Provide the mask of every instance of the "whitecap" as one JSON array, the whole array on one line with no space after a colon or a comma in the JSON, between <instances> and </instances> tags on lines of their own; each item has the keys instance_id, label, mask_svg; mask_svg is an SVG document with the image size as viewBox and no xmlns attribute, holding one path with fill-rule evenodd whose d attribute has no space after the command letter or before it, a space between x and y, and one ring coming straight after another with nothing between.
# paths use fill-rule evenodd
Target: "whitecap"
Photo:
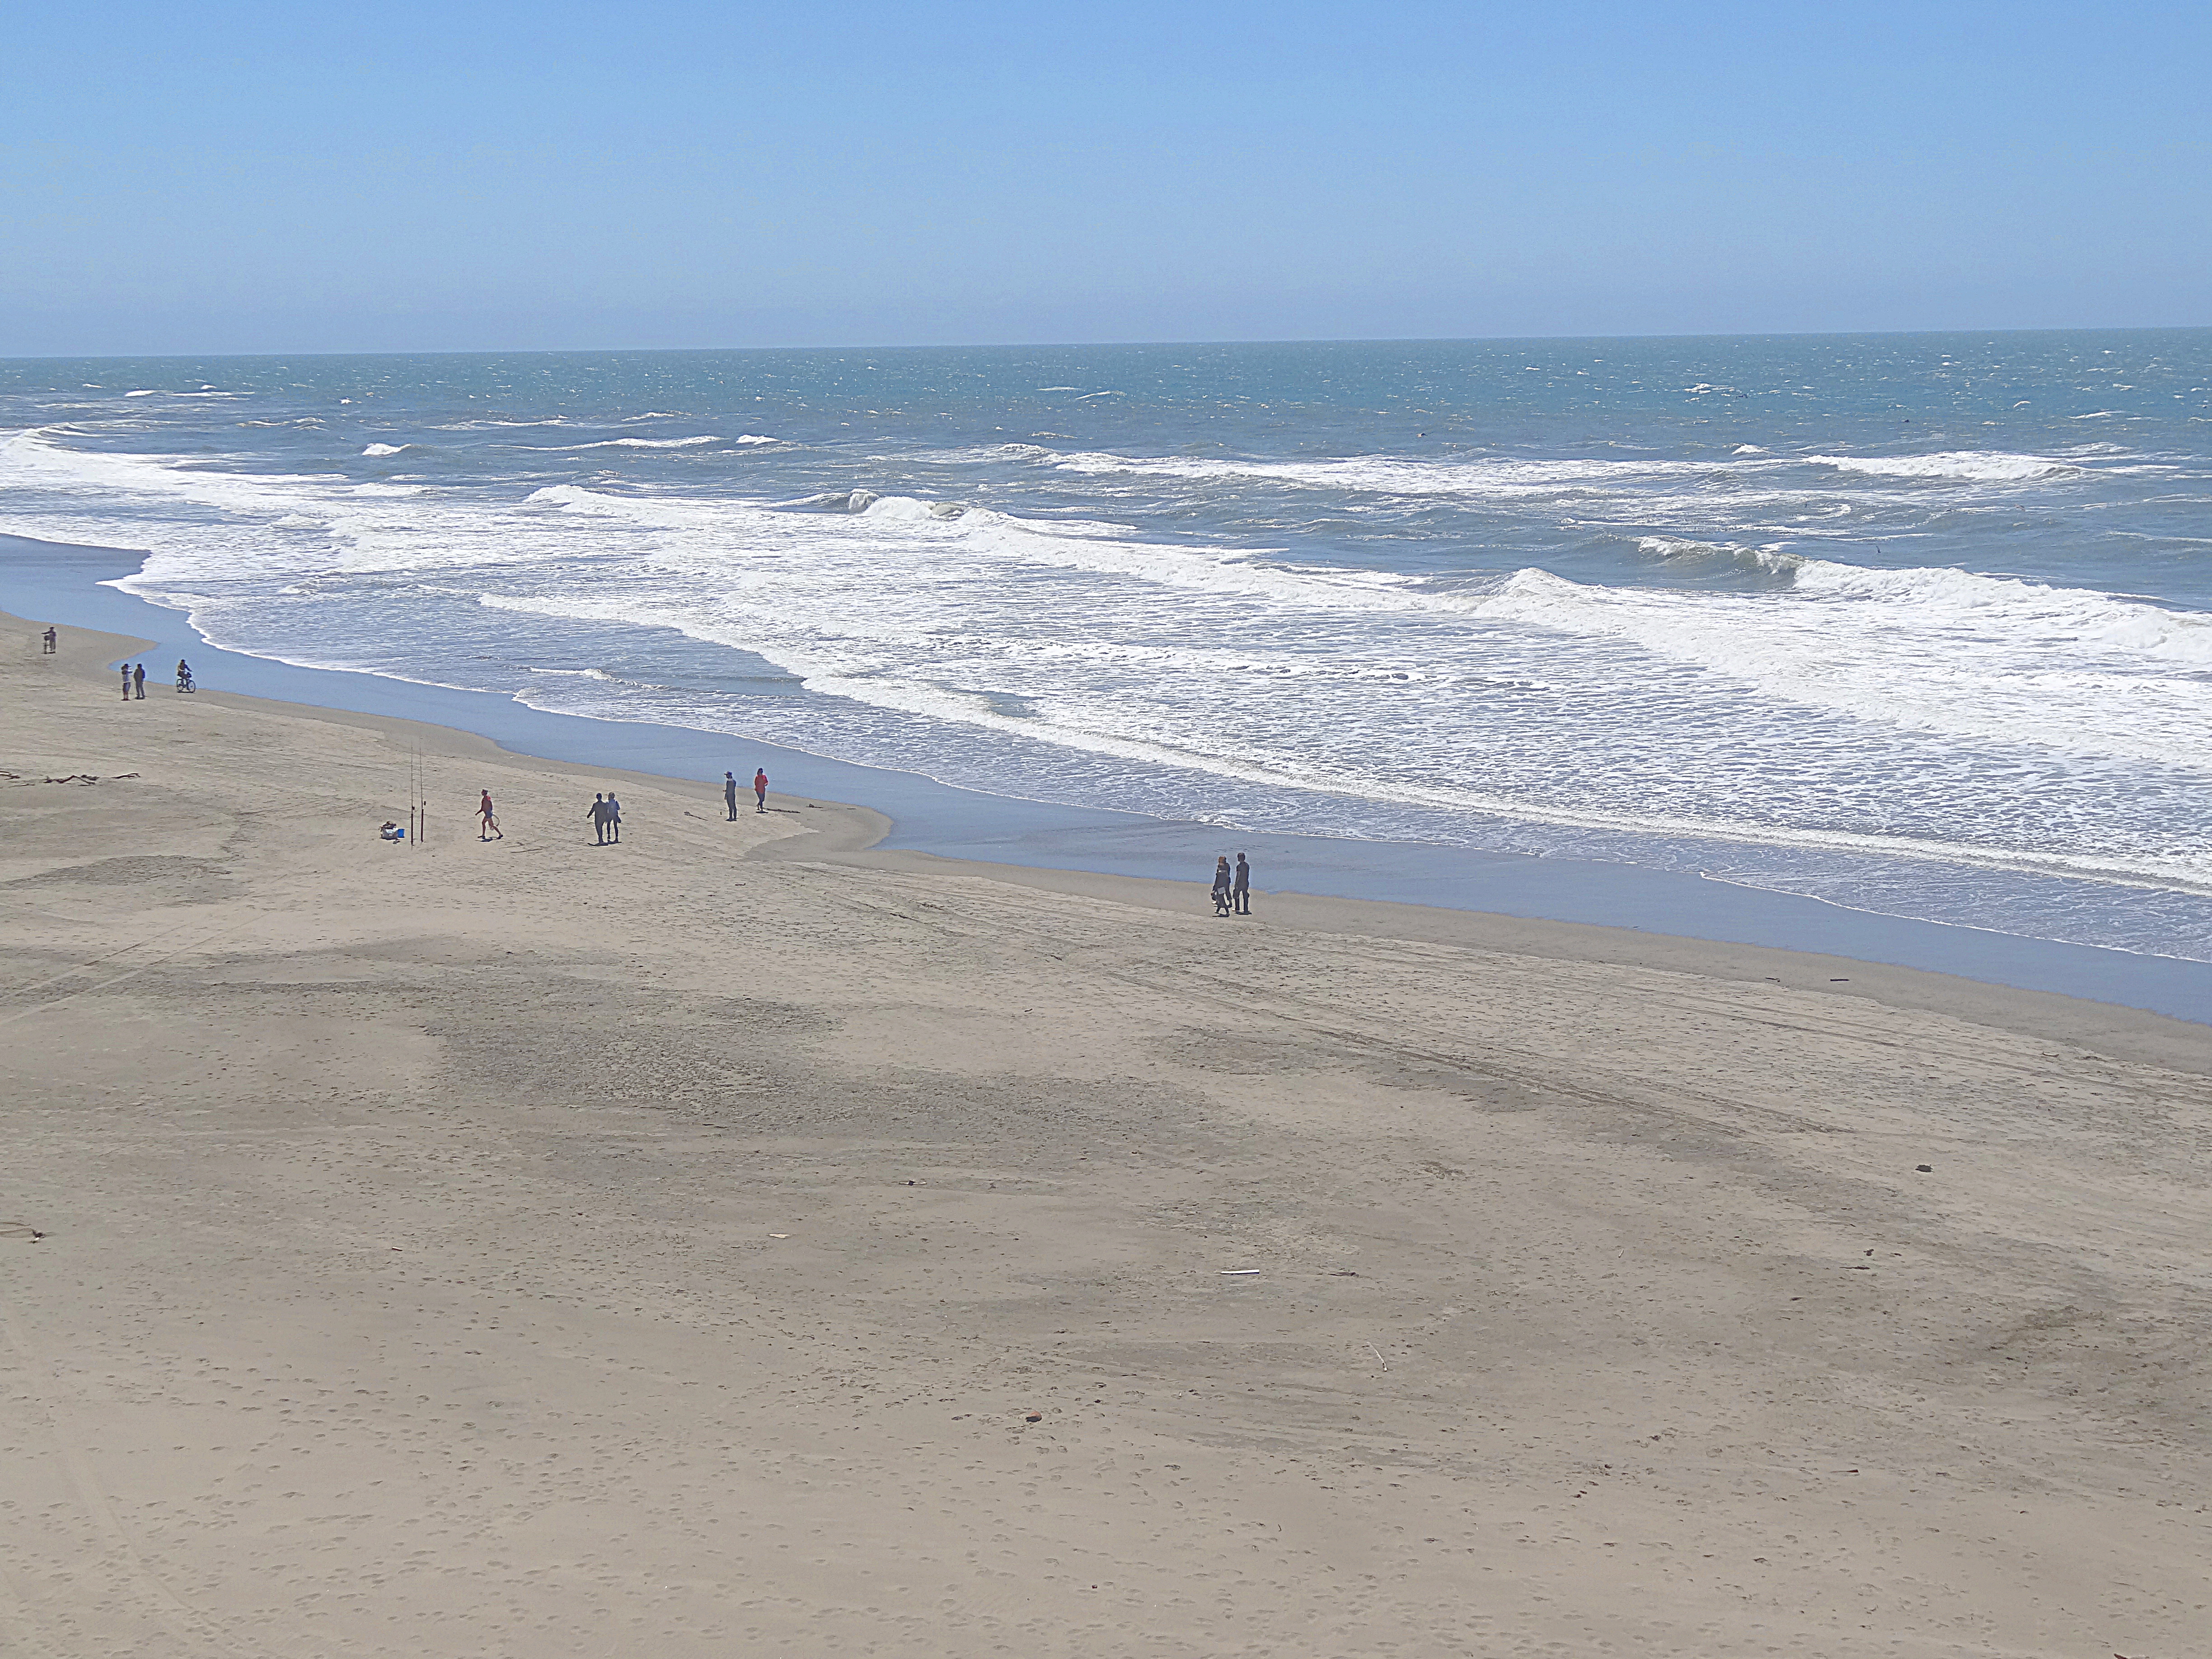
<instances>
[{"instance_id":1,"label":"whitecap","mask_svg":"<svg viewBox=\"0 0 2212 1659\"><path fill-rule=\"evenodd\" d=\"M2075 474L2081 470L2076 464L2054 458L1998 452L1961 451L1907 456L1864 457L1814 455L1806 458L1808 463L1829 466L1844 472L1880 477L2004 483L2031 482Z\"/></svg>"},{"instance_id":2,"label":"whitecap","mask_svg":"<svg viewBox=\"0 0 2212 1659\"><path fill-rule=\"evenodd\" d=\"M718 434L703 434L681 438L660 440L628 437L556 446L514 446L532 453L560 453L612 447L653 449L684 448L721 441Z\"/></svg>"},{"instance_id":3,"label":"whitecap","mask_svg":"<svg viewBox=\"0 0 2212 1659\"><path fill-rule=\"evenodd\" d=\"M366 447L361 453L365 457L386 457L399 453L411 447L405 444L394 445L380 442L373 442Z\"/></svg>"}]
</instances>

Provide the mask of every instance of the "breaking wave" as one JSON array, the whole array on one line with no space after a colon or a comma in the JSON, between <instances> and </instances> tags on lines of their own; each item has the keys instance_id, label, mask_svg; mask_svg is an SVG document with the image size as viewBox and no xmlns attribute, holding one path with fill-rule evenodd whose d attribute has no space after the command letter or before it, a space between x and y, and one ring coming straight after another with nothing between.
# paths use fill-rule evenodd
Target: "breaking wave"
<instances>
[{"instance_id":1,"label":"breaking wave","mask_svg":"<svg viewBox=\"0 0 2212 1659\"><path fill-rule=\"evenodd\" d=\"M2075 475L2085 471L2078 464L2053 458L1990 452L1960 451L1915 456L1867 457L1813 455L1806 459L1813 464L1832 467L1842 472L1885 478L1940 480L1983 483L2021 483Z\"/></svg>"}]
</instances>

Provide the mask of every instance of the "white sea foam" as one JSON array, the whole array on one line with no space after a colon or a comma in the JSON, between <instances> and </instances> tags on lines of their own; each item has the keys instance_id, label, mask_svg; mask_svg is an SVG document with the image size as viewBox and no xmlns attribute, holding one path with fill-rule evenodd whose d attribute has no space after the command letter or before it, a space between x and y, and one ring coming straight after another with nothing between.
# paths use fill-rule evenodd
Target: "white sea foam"
<instances>
[{"instance_id":1,"label":"white sea foam","mask_svg":"<svg viewBox=\"0 0 2212 1659\"><path fill-rule=\"evenodd\" d=\"M701 434L680 438L659 440L628 437L548 447L536 446L514 446L538 453L556 453L614 447L659 450L695 447L723 441L716 434Z\"/></svg>"},{"instance_id":2,"label":"white sea foam","mask_svg":"<svg viewBox=\"0 0 2212 1659\"><path fill-rule=\"evenodd\" d=\"M435 425L428 429L445 431L465 431L504 429L523 429L569 425L568 418L561 416L529 420L516 420L487 416Z\"/></svg>"},{"instance_id":3,"label":"white sea foam","mask_svg":"<svg viewBox=\"0 0 2212 1659\"><path fill-rule=\"evenodd\" d=\"M380 442L372 442L364 447L361 453L364 457L380 458L398 454L411 447L404 444L395 445Z\"/></svg>"},{"instance_id":4,"label":"white sea foam","mask_svg":"<svg viewBox=\"0 0 2212 1659\"><path fill-rule=\"evenodd\" d=\"M2186 764L2191 757L2190 726L2212 710L2203 672L2212 668L2212 617L2082 590L1943 568L1877 569L1758 550L1732 550L1788 578L1786 591L1772 594L1707 593L1584 586L1540 570L1524 569L1471 606L1482 617L1628 641L1656 654L1740 680L1777 699L1900 729L2045 745L2051 750Z\"/></svg>"},{"instance_id":5,"label":"white sea foam","mask_svg":"<svg viewBox=\"0 0 2212 1659\"><path fill-rule=\"evenodd\" d=\"M1605 492L1661 480L1682 479L1717 472L1722 464L1654 459L1525 459L1501 457L1448 461L1414 460L1387 457L1356 457L1306 461L1266 461L1209 457L1127 457L1101 453L1036 451L1060 471L1095 475L1164 476L1200 481L1249 478L1273 480L1305 487L1387 495L1522 496Z\"/></svg>"},{"instance_id":6,"label":"white sea foam","mask_svg":"<svg viewBox=\"0 0 2212 1659\"><path fill-rule=\"evenodd\" d=\"M2081 469L2075 463L2055 458L1994 452L1963 451L1909 456L1866 457L1812 455L1806 459L1813 464L1830 466L1842 472L1879 477L1950 481L1984 483L2014 483L2033 482L2078 473Z\"/></svg>"},{"instance_id":7,"label":"white sea foam","mask_svg":"<svg viewBox=\"0 0 2212 1659\"><path fill-rule=\"evenodd\" d=\"M1464 459L1418 459L1370 456L1283 462L1195 456L1130 457L1093 452L1033 452L1058 470L1083 474L1160 476L1200 481L1241 478L1273 480L1309 488L1394 495L1510 498L1646 490L1656 485L1723 483L1776 492L1786 471L1809 464L1860 477L2004 484L2063 477L2082 472L2080 461L1996 452L1955 452L1911 456L1772 456L1755 446L1742 446L1728 459L1483 457ZM1007 446L1006 453L1028 448Z\"/></svg>"},{"instance_id":8,"label":"white sea foam","mask_svg":"<svg viewBox=\"0 0 2212 1659\"><path fill-rule=\"evenodd\" d=\"M782 441L777 438L767 435L745 434L740 434L732 441L740 445L751 446L773 445Z\"/></svg>"}]
</instances>

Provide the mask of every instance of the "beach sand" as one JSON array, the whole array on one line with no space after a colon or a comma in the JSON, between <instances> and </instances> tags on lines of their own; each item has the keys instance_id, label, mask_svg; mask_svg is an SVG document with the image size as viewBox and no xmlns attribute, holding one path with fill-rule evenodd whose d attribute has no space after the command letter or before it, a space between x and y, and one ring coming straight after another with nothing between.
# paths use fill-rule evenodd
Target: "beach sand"
<instances>
[{"instance_id":1,"label":"beach sand","mask_svg":"<svg viewBox=\"0 0 2212 1659\"><path fill-rule=\"evenodd\" d=\"M70 632L58 659L8 623L0 659L0 1640L22 1656L1186 1655L2184 1656L2210 1645L2212 1030L2093 1004L1790 953L1261 892L1251 921L1214 920L1201 890L867 853L880 819L801 799L724 822L719 788L558 768L452 731L167 688L125 705L105 666L127 642ZM423 848L380 845L419 746L434 813ZM595 848L584 809L611 781L624 798L624 844ZM480 845L469 814L489 787L507 839Z\"/></svg>"}]
</instances>

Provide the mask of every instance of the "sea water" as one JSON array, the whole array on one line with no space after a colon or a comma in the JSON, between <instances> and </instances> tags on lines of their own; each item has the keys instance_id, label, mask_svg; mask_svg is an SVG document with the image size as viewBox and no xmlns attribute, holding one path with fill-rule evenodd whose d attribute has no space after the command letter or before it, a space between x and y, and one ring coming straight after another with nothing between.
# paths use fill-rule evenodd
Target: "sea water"
<instances>
[{"instance_id":1,"label":"sea water","mask_svg":"<svg viewBox=\"0 0 2212 1659\"><path fill-rule=\"evenodd\" d=\"M1706 875L1887 914L2212 960L2212 331L1756 338L12 362L0 364L0 532L146 551L129 590L181 610L216 644L284 660L506 694L548 710L723 731L1006 795L1268 830L1617 860Z\"/></svg>"}]
</instances>

